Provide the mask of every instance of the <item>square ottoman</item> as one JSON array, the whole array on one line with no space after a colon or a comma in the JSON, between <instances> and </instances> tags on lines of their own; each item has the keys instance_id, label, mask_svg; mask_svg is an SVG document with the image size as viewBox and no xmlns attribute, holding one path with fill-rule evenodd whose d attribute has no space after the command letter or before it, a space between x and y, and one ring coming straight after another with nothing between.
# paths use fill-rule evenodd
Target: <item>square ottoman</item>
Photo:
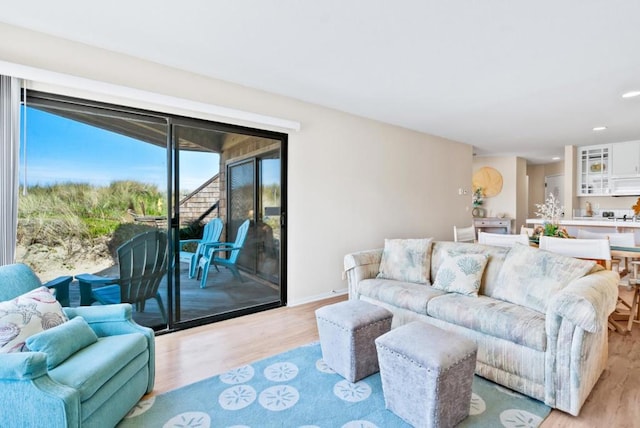
<instances>
[{"instance_id":1,"label":"square ottoman","mask_svg":"<svg viewBox=\"0 0 640 428\"><path fill-rule=\"evenodd\" d=\"M359 300L350 300L319 308L315 311L323 359L327 365L350 382L356 382L363 378L379 371L378 358L374 340L379 336L389 331L391 327L392 313L384 308Z\"/></svg>"},{"instance_id":2,"label":"square ottoman","mask_svg":"<svg viewBox=\"0 0 640 428\"><path fill-rule=\"evenodd\" d=\"M386 408L415 427L454 427L467 417L469 413L477 351L477 345L473 341L454 333L446 331L423 322L415 321L397 328L375 339L380 367L380 372Z\"/></svg>"}]
</instances>

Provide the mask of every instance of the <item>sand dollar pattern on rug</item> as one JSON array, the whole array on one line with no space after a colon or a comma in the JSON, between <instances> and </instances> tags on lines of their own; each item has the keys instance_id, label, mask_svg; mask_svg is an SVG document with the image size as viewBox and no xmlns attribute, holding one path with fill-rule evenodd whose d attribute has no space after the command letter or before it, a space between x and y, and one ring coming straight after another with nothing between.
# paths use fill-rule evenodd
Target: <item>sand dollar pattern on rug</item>
<instances>
[{"instance_id":1,"label":"sand dollar pattern on rug","mask_svg":"<svg viewBox=\"0 0 640 428\"><path fill-rule=\"evenodd\" d=\"M175 428L179 427L190 428L211 428L211 420L210 416L206 413L202 412L186 412L176 416L172 418L163 425L163 428Z\"/></svg>"},{"instance_id":2,"label":"sand dollar pattern on rug","mask_svg":"<svg viewBox=\"0 0 640 428\"><path fill-rule=\"evenodd\" d=\"M265 378L271 381L276 382L284 382L289 381L293 379L297 376L298 372L298 367L294 364L287 362L282 363L278 363L268 366L264 371Z\"/></svg>"},{"instance_id":3,"label":"sand dollar pattern on rug","mask_svg":"<svg viewBox=\"0 0 640 428\"><path fill-rule=\"evenodd\" d=\"M297 389L288 385L279 385L268 388L259 394L259 402L265 409L273 411L280 411L288 409L294 406L298 402L300 395Z\"/></svg>"},{"instance_id":4,"label":"sand dollar pattern on rug","mask_svg":"<svg viewBox=\"0 0 640 428\"><path fill-rule=\"evenodd\" d=\"M236 428L255 428L267 426L288 426L304 428L334 427L357 428L409 427L406 423L385 408L379 372L355 383L348 382L335 372L323 361L319 344L315 343L238 368L182 388L142 400L118 426L125 427L156 426L166 428L206 428L221 426ZM476 376L475 375L469 417L458 426L480 428L507 427L533 428L540 425L551 409L535 400Z\"/></svg>"},{"instance_id":5,"label":"sand dollar pattern on rug","mask_svg":"<svg viewBox=\"0 0 640 428\"><path fill-rule=\"evenodd\" d=\"M346 380L342 380L335 384L333 391L337 397L347 402L357 402L365 400L370 397L372 391L370 386L366 382L362 381L352 383Z\"/></svg>"},{"instance_id":6,"label":"sand dollar pattern on rug","mask_svg":"<svg viewBox=\"0 0 640 428\"><path fill-rule=\"evenodd\" d=\"M220 375L220 380L224 383L233 385L238 384L245 383L252 379L255 373L254 369L251 365L247 365L228 371Z\"/></svg>"},{"instance_id":7,"label":"sand dollar pattern on rug","mask_svg":"<svg viewBox=\"0 0 640 428\"><path fill-rule=\"evenodd\" d=\"M484 400L477 394L472 392L472 396L470 406L470 415L479 415L483 413L486 409L486 404Z\"/></svg>"},{"instance_id":8,"label":"sand dollar pattern on rug","mask_svg":"<svg viewBox=\"0 0 640 428\"><path fill-rule=\"evenodd\" d=\"M133 409L132 408L125 418L133 418L144 413L148 410L154 405L156 396L154 396L147 399L143 399L139 401Z\"/></svg>"},{"instance_id":9,"label":"sand dollar pattern on rug","mask_svg":"<svg viewBox=\"0 0 640 428\"><path fill-rule=\"evenodd\" d=\"M219 396L218 401L221 407L226 410L240 410L248 406L254 402L257 396L256 390L249 385L242 384L233 386L223 391Z\"/></svg>"},{"instance_id":10,"label":"sand dollar pattern on rug","mask_svg":"<svg viewBox=\"0 0 640 428\"><path fill-rule=\"evenodd\" d=\"M507 428L533 428L538 427L542 423L543 419L538 416L523 410L517 409L510 409L501 413L500 420L503 426Z\"/></svg>"},{"instance_id":11,"label":"sand dollar pattern on rug","mask_svg":"<svg viewBox=\"0 0 640 428\"><path fill-rule=\"evenodd\" d=\"M322 359L318 359L316 362L316 368L319 372L327 374L335 374L336 372Z\"/></svg>"}]
</instances>

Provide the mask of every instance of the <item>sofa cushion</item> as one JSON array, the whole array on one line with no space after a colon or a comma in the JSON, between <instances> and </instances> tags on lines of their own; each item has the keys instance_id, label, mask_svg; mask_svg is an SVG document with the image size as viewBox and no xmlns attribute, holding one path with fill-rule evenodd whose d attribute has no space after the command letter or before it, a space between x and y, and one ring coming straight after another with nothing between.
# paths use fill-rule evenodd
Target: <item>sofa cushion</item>
<instances>
[{"instance_id":1,"label":"sofa cushion","mask_svg":"<svg viewBox=\"0 0 640 428\"><path fill-rule=\"evenodd\" d=\"M544 313L552 296L565 287L572 281L585 275L593 269L595 262L578 259L519 244L517 244L510 249L503 265L492 297L536 310Z\"/></svg>"},{"instance_id":2,"label":"sofa cushion","mask_svg":"<svg viewBox=\"0 0 640 428\"><path fill-rule=\"evenodd\" d=\"M432 238L424 239L386 239L379 270L378 278L385 279L391 279L401 281L426 284L430 282L430 259Z\"/></svg>"},{"instance_id":3,"label":"sofa cushion","mask_svg":"<svg viewBox=\"0 0 640 428\"><path fill-rule=\"evenodd\" d=\"M487 254L459 254L455 252L449 252L448 258L445 258L438 271L433 286L434 288L449 292L453 292L477 297L480 286L483 273L489 257Z\"/></svg>"},{"instance_id":4,"label":"sofa cushion","mask_svg":"<svg viewBox=\"0 0 640 428\"><path fill-rule=\"evenodd\" d=\"M66 385L79 391L81 402L92 397L99 388L113 377L131 361L141 354L147 352L148 344L146 337L138 332L127 334L103 337L99 338L97 342L77 352L49 372L50 377L61 384Z\"/></svg>"},{"instance_id":5,"label":"sofa cushion","mask_svg":"<svg viewBox=\"0 0 640 428\"><path fill-rule=\"evenodd\" d=\"M478 294L491 295L503 263L509 249L505 247L498 247L488 246L471 243L440 241L435 241L433 245L431 259L431 277L436 279L438 270L443 262L447 257L449 252L453 251L459 254L485 254L490 257L484 271L480 288Z\"/></svg>"},{"instance_id":6,"label":"sofa cushion","mask_svg":"<svg viewBox=\"0 0 640 428\"><path fill-rule=\"evenodd\" d=\"M0 353L19 352L24 349L25 342L30 336L61 324L68 320L59 303L47 287L42 286L9 301L0 302Z\"/></svg>"},{"instance_id":7,"label":"sofa cushion","mask_svg":"<svg viewBox=\"0 0 640 428\"><path fill-rule=\"evenodd\" d=\"M524 346L540 351L546 351L545 316L538 312L518 305L484 296L474 297L451 293L430 300L427 307L428 315L434 318Z\"/></svg>"},{"instance_id":8,"label":"sofa cushion","mask_svg":"<svg viewBox=\"0 0 640 428\"><path fill-rule=\"evenodd\" d=\"M26 341L26 345L29 350L39 352L43 352L47 354L47 366L49 370L53 369L69 357L78 351L96 342L98 338L96 334L82 317L76 317L62 324L29 337Z\"/></svg>"},{"instance_id":9,"label":"sofa cushion","mask_svg":"<svg viewBox=\"0 0 640 428\"><path fill-rule=\"evenodd\" d=\"M435 289L432 287L413 283L382 279L368 279L360 282L358 288L358 292L363 296L385 303L421 314L426 315L427 306L427 302L434 297L445 294L445 292Z\"/></svg>"}]
</instances>

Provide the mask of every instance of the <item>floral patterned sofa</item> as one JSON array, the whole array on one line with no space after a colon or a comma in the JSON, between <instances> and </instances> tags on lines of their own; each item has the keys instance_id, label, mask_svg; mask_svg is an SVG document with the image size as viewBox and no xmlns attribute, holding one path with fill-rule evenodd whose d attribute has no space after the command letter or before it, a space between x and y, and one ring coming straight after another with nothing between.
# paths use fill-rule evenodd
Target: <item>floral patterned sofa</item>
<instances>
[{"instance_id":1,"label":"floral patterned sofa","mask_svg":"<svg viewBox=\"0 0 640 428\"><path fill-rule=\"evenodd\" d=\"M344 256L344 265L348 280L350 299L360 299L385 307L394 314L393 328L418 319L449 331L454 331L474 340L478 346L476 373L492 381L542 401L550 406L576 416L606 366L608 353L608 316L615 308L618 292L619 274L601 268L593 262L565 257L520 244L510 248L488 246L470 243L436 242L428 240L385 240L385 248L358 252Z\"/></svg>"}]
</instances>

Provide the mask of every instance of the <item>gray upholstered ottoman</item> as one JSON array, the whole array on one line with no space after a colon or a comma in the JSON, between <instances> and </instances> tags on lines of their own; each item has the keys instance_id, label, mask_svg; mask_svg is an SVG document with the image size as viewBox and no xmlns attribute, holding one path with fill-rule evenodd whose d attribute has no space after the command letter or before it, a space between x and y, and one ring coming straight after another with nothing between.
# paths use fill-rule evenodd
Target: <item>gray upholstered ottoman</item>
<instances>
[{"instance_id":1,"label":"gray upholstered ottoman","mask_svg":"<svg viewBox=\"0 0 640 428\"><path fill-rule=\"evenodd\" d=\"M378 354L382 384L386 407L402 419L416 427L454 427L469 415L471 396L471 389L476 361L477 345L472 341L457 334L451 333L425 323L416 321L397 328L375 339Z\"/></svg>"},{"instance_id":2,"label":"gray upholstered ottoman","mask_svg":"<svg viewBox=\"0 0 640 428\"><path fill-rule=\"evenodd\" d=\"M355 382L361 379L379 371L378 358L374 340L379 336L389 331L391 327L392 313L384 308L359 300L351 300L325 306L316 310L316 317L320 340L323 359L327 365L350 382Z\"/></svg>"}]
</instances>

